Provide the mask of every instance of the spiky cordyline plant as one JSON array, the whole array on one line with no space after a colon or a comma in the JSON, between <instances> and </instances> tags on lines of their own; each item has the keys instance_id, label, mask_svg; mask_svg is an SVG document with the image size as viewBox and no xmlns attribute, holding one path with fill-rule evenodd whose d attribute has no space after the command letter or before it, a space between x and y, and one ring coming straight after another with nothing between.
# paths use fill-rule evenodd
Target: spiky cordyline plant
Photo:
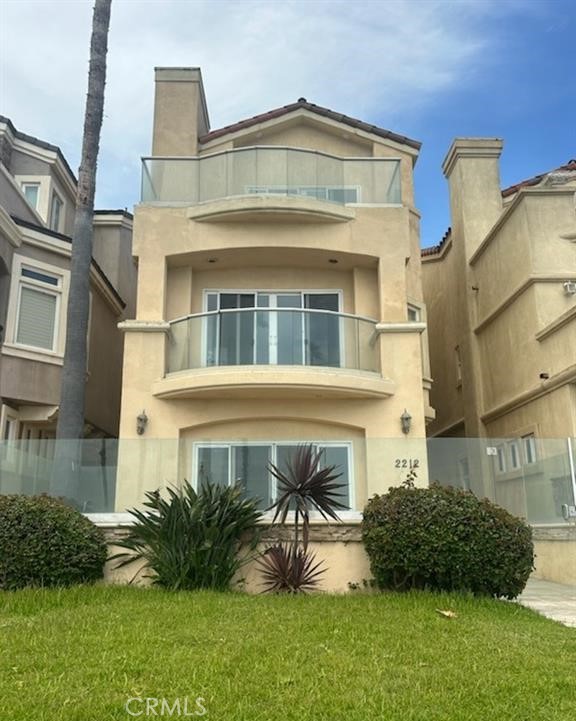
<instances>
[{"instance_id":1,"label":"spiky cordyline plant","mask_svg":"<svg viewBox=\"0 0 576 721\"><path fill-rule=\"evenodd\" d=\"M322 561L316 562L315 555L308 552L310 516L310 511L317 511L326 520L340 521L335 510L348 508L338 500L338 492L344 485L336 482L341 474L336 472L336 466L320 467L322 451L318 451L310 444L298 446L294 456L287 461L285 472L273 464L269 464L269 470L278 483L278 498L271 508L274 512L273 524L285 525L289 511L294 511L294 538L289 544L276 544L265 551L260 563L264 576L265 591L287 592L294 593L311 590L318 585L321 574L326 570Z\"/></svg>"}]
</instances>

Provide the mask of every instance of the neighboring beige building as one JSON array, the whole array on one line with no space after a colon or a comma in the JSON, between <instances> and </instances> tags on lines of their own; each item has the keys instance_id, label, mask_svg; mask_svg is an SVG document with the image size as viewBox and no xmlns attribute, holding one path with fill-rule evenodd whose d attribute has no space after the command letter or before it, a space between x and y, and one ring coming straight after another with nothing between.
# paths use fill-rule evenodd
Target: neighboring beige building
<instances>
[{"instance_id":1,"label":"neighboring beige building","mask_svg":"<svg viewBox=\"0 0 576 721\"><path fill-rule=\"evenodd\" d=\"M478 496L486 495L535 526L537 576L566 583L576 583L576 528L570 523L576 516L576 163L573 159L565 165L501 191L498 164L503 141L487 138L456 138L442 166L449 183L452 226L438 246L423 250L423 285L428 314L432 379L431 400L438 416L429 426L429 462L431 478L472 489Z\"/></svg>"},{"instance_id":2,"label":"neighboring beige building","mask_svg":"<svg viewBox=\"0 0 576 721\"><path fill-rule=\"evenodd\" d=\"M59 149L55 146L19 132L9 119L0 116L0 326L0 439L4 441L38 441L31 447L38 448L42 441L54 438L60 393L60 381L64 352L71 244L74 215L76 179ZM134 312L136 269L131 253L132 216L129 212L114 211L95 211L93 259L91 273L91 293L89 347L86 387L86 438L118 437L123 341L116 324ZM5 482L11 468L4 457L3 464Z\"/></svg>"},{"instance_id":3,"label":"neighboring beige building","mask_svg":"<svg viewBox=\"0 0 576 721\"><path fill-rule=\"evenodd\" d=\"M347 504L357 518L368 497L404 480L410 466L417 467L418 483L427 483L425 425L435 416L428 400L430 384L426 347L419 236L419 214L414 206L413 171L420 143L303 100L211 132L200 71L195 68L157 68L152 157L143 160L143 200L135 209L133 249L139 264L136 318L122 323L125 339L121 432L123 440L116 498L117 512L142 502L144 490L208 478L228 484L240 479L267 507L274 499L275 490L266 466L270 461L281 465L299 442L311 442L324 451L325 461L340 466ZM412 416L403 433L401 417Z\"/></svg>"},{"instance_id":4,"label":"neighboring beige building","mask_svg":"<svg viewBox=\"0 0 576 721\"><path fill-rule=\"evenodd\" d=\"M424 295L428 310L433 387L431 395L437 418L429 426L430 437L563 438L576 434L576 161L502 191L499 182L498 159L503 145L501 140L481 138L457 138L453 143L442 166L449 183L452 227L439 245L422 252ZM532 442L527 439L523 453L533 453Z\"/></svg>"}]
</instances>

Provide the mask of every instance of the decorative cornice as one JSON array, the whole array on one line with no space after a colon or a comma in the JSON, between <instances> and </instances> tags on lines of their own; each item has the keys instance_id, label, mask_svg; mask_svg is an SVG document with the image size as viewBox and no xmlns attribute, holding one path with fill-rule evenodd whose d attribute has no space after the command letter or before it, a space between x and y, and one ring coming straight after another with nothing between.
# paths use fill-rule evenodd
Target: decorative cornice
<instances>
[{"instance_id":1,"label":"decorative cornice","mask_svg":"<svg viewBox=\"0 0 576 721\"><path fill-rule=\"evenodd\" d=\"M550 393L552 391L563 386L576 381L576 363L545 381L539 386L531 389L520 394L506 402L489 410L481 416L481 420L485 423L491 422L512 411Z\"/></svg>"},{"instance_id":2,"label":"decorative cornice","mask_svg":"<svg viewBox=\"0 0 576 721\"><path fill-rule=\"evenodd\" d=\"M491 158L498 159L502 151L503 143L502 139L494 138L459 137L454 139L443 162L442 167L443 172L446 177L450 176L458 159L463 158Z\"/></svg>"},{"instance_id":3,"label":"decorative cornice","mask_svg":"<svg viewBox=\"0 0 576 721\"><path fill-rule=\"evenodd\" d=\"M16 248L20 247L22 240L21 232L18 227L4 209L0 207L0 232L4 234L10 244Z\"/></svg>"},{"instance_id":4,"label":"decorative cornice","mask_svg":"<svg viewBox=\"0 0 576 721\"><path fill-rule=\"evenodd\" d=\"M170 329L170 324L165 321L126 320L119 323L117 327L124 332L159 333L169 333Z\"/></svg>"},{"instance_id":5,"label":"decorative cornice","mask_svg":"<svg viewBox=\"0 0 576 721\"><path fill-rule=\"evenodd\" d=\"M546 326L537 333L535 337L537 341L541 342L542 341L567 324L572 321L576 321L576 303L564 313L562 314L551 323Z\"/></svg>"},{"instance_id":6,"label":"decorative cornice","mask_svg":"<svg viewBox=\"0 0 576 721\"><path fill-rule=\"evenodd\" d=\"M541 274L543 275L533 274L530 276L513 290L511 294L507 297L476 325L473 331L476 335L483 331L486 327L531 286L537 283L562 283L572 276L567 272L562 274Z\"/></svg>"},{"instance_id":7,"label":"decorative cornice","mask_svg":"<svg viewBox=\"0 0 576 721\"><path fill-rule=\"evenodd\" d=\"M427 324L423 322L408 322L392 323L382 322L375 325L375 331L380 334L409 333L415 333L422 334L427 328Z\"/></svg>"}]
</instances>

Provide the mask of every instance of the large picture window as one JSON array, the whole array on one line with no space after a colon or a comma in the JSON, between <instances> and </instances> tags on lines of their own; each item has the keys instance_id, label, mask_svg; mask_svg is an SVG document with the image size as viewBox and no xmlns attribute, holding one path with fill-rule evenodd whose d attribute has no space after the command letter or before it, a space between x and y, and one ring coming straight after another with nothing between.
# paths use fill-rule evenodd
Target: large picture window
<instances>
[{"instance_id":1,"label":"large picture window","mask_svg":"<svg viewBox=\"0 0 576 721\"><path fill-rule=\"evenodd\" d=\"M228 485L239 483L243 486L246 496L260 498L260 509L269 508L275 501L277 497L276 481L268 469L270 462L281 470L285 470L287 464L301 443L293 441L286 442L200 443L195 444L193 477L197 488L204 482ZM340 442L319 442L312 442L314 449L321 452L321 467L334 465L340 475L338 482L343 485L339 500L348 508L353 508L351 461L352 452L351 444Z\"/></svg>"}]
</instances>

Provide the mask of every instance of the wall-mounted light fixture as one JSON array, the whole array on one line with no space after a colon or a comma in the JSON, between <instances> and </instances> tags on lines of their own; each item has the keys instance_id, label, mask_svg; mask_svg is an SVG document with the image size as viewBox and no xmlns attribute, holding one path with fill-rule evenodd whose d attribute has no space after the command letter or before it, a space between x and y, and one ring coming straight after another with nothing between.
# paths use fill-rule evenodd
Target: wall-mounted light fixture
<instances>
[{"instance_id":1,"label":"wall-mounted light fixture","mask_svg":"<svg viewBox=\"0 0 576 721\"><path fill-rule=\"evenodd\" d=\"M576 281L567 281L563 283L563 285L564 291L566 295L576 295Z\"/></svg>"},{"instance_id":2,"label":"wall-mounted light fixture","mask_svg":"<svg viewBox=\"0 0 576 721\"><path fill-rule=\"evenodd\" d=\"M138 435L143 435L149 420L144 409L137 417L137 426L136 430Z\"/></svg>"},{"instance_id":3,"label":"wall-mounted light fixture","mask_svg":"<svg viewBox=\"0 0 576 721\"><path fill-rule=\"evenodd\" d=\"M412 416L408 413L406 408L400 418L402 431L406 436L410 432L412 420Z\"/></svg>"}]
</instances>

